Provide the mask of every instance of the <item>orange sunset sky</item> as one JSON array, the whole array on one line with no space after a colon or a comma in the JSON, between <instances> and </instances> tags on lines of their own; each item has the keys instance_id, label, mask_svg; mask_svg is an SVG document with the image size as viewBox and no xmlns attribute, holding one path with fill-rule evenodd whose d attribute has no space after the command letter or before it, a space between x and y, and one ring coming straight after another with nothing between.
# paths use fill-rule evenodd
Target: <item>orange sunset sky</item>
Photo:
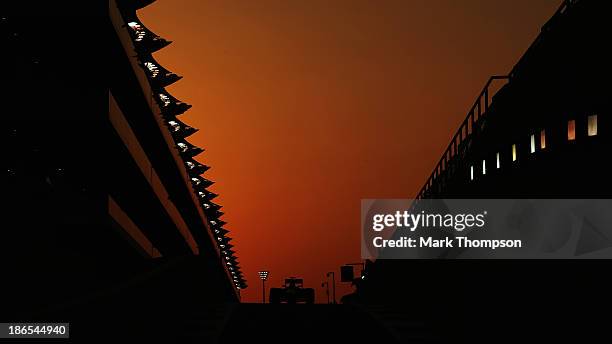
<instances>
[{"instance_id":1,"label":"orange sunset sky","mask_svg":"<svg viewBox=\"0 0 612 344\"><path fill-rule=\"evenodd\" d=\"M284 276L303 276L306 286L316 288L318 302L326 301L321 284L327 271L337 271L340 264L360 261L359 228L361 198L412 198L418 192L489 75L508 73L558 6L561 0L259 0L159 0L139 12L140 19L151 31L175 43L155 54L158 63L185 78L168 88L173 95L194 107L179 119L201 130L188 140L207 149L197 160L213 167L205 176L217 182L210 189L221 196L215 201L221 205L249 288L242 291L243 302L261 301L261 285L256 272L262 269L270 270L269 286L278 286ZM351 288L338 285L338 299Z\"/></svg>"}]
</instances>

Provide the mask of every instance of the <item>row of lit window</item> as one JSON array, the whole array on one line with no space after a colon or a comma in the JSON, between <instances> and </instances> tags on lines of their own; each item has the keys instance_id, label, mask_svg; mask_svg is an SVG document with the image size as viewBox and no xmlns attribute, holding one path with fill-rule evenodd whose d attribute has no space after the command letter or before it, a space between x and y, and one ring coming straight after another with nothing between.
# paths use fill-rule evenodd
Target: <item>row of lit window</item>
<instances>
[{"instance_id":1,"label":"row of lit window","mask_svg":"<svg viewBox=\"0 0 612 344\"><path fill-rule=\"evenodd\" d=\"M598 132L597 129L597 115L588 115L587 136L596 136ZM567 126L567 141L573 141L576 139L576 124L575 120L569 120ZM546 149L546 133L544 129L539 132L540 149ZM530 139L530 153L535 153L536 149L536 138L535 134L531 134ZM518 160L517 145L513 143L512 148L512 161L514 162ZM501 168L500 153L496 152L496 167L497 169ZM486 160L482 160L482 175L486 175L487 168L486 164ZM474 166L470 165L470 180L474 180Z\"/></svg>"},{"instance_id":2,"label":"row of lit window","mask_svg":"<svg viewBox=\"0 0 612 344\"><path fill-rule=\"evenodd\" d=\"M233 276L233 280L237 289L241 289L242 285L246 286L237 265L232 263L233 255L225 249L229 244L225 243L231 239L224 236L226 231L223 232L219 229L215 228L214 230L217 235L217 239L219 242L219 246L222 250L228 268ZM128 25L135 33L135 42L141 42L147 33L143 25L137 22L129 22ZM161 68L156 64L152 62L143 62L146 69L150 72L152 77L155 78L160 74ZM177 145L181 153L186 153L191 149L198 150L198 148L179 141ZM164 107L168 107L172 102L171 97L163 93L159 93L159 97ZM218 195L206 190L206 192L199 191L198 193L201 198L209 201ZM211 182L203 178L197 177L192 177L191 179L194 185L197 186L204 183L210 186ZM177 132L181 130L181 126L178 121L170 120L168 123L172 132ZM225 222L217 219L209 221L212 226L223 226ZM191 169L195 167L194 163L187 161L186 164ZM210 209L212 206L204 201L203 205L205 209Z\"/></svg>"},{"instance_id":3,"label":"row of lit window","mask_svg":"<svg viewBox=\"0 0 612 344\"><path fill-rule=\"evenodd\" d=\"M138 42L142 41L146 33L146 32L143 27L139 23L135 22L129 22L128 25L132 30L134 30L136 36L135 41Z\"/></svg>"}]
</instances>

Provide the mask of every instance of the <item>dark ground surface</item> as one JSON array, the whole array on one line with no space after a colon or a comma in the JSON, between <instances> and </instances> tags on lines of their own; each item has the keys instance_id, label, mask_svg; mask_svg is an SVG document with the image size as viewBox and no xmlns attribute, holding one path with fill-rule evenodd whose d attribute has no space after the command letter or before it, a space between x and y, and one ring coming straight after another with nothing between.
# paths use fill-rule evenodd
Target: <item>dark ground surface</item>
<instances>
[{"instance_id":1,"label":"dark ground surface","mask_svg":"<svg viewBox=\"0 0 612 344\"><path fill-rule=\"evenodd\" d=\"M326 343L330 342L341 343L398 343L395 339L376 321L367 313L349 305L337 305L317 304L313 305L297 304L292 305L284 304L240 304L236 308L230 318L220 338L220 343L239 343L252 342L258 339L266 343L288 343L297 342Z\"/></svg>"}]
</instances>

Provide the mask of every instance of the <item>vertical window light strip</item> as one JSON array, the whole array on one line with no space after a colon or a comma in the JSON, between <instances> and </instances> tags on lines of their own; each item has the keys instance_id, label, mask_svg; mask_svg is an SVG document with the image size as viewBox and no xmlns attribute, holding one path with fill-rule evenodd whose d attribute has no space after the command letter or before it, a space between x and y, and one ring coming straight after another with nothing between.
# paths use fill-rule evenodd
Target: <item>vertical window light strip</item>
<instances>
[{"instance_id":1,"label":"vertical window light strip","mask_svg":"<svg viewBox=\"0 0 612 344\"><path fill-rule=\"evenodd\" d=\"M569 141L571 141L575 140L576 136L575 135L575 120L569 120L568 123L568 128L567 137Z\"/></svg>"},{"instance_id":2,"label":"vertical window light strip","mask_svg":"<svg viewBox=\"0 0 612 344\"><path fill-rule=\"evenodd\" d=\"M500 153L498 153L500 152L496 153L496 168L499 169L500 167Z\"/></svg>"},{"instance_id":3,"label":"vertical window light strip","mask_svg":"<svg viewBox=\"0 0 612 344\"><path fill-rule=\"evenodd\" d=\"M483 160L482 163L482 174L485 175L486 175L486 160Z\"/></svg>"},{"instance_id":4,"label":"vertical window light strip","mask_svg":"<svg viewBox=\"0 0 612 344\"><path fill-rule=\"evenodd\" d=\"M473 166L470 166L470 180L473 180L474 178L474 171Z\"/></svg>"},{"instance_id":5,"label":"vertical window light strip","mask_svg":"<svg viewBox=\"0 0 612 344\"><path fill-rule=\"evenodd\" d=\"M512 161L516 161L517 159L517 155L516 144L513 144L512 147Z\"/></svg>"},{"instance_id":6,"label":"vertical window light strip","mask_svg":"<svg viewBox=\"0 0 612 344\"><path fill-rule=\"evenodd\" d=\"M541 130L540 135L540 148L543 149L546 147L546 139L545 130Z\"/></svg>"},{"instance_id":7,"label":"vertical window light strip","mask_svg":"<svg viewBox=\"0 0 612 344\"><path fill-rule=\"evenodd\" d=\"M535 153L535 135L532 134L530 137L530 151L531 153Z\"/></svg>"},{"instance_id":8,"label":"vertical window light strip","mask_svg":"<svg viewBox=\"0 0 612 344\"><path fill-rule=\"evenodd\" d=\"M597 115L592 115L588 116L588 136L596 136L597 134Z\"/></svg>"}]
</instances>

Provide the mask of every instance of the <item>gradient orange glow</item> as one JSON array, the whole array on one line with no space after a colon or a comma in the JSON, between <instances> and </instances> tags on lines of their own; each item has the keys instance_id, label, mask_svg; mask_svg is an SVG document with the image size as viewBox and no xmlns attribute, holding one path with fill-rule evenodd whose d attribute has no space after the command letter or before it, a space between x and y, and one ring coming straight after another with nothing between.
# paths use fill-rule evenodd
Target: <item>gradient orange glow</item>
<instances>
[{"instance_id":1,"label":"gradient orange glow","mask_svg":"<svg viewBox=\"0 0 612 344\"><path fill-rule=\"evenodd\" d=\"M146 27L175 43L154 55L164 67L186 77L167 89L176 97L195 106L180 119L201 130L189 141L208 150L197 159L213 167L206 176L217 182L212 188L223 208L249 288L242 293L244 302L261 300L261 285L256 272L262 269L270 270L269 285L277 286L285 276L302 276L307 286L316 287L318 302L326 301L321 284L327 271L337 271L340 264L359 261L359 207L361 198L412 198L419 190L489 75L508 72L559 4L561 0L468 0L403 0L314 0L304 1L270 0L211 1L193 0L159 0L138 13ZM338 298L351 289L346 285L338 287Z\"/></svg>"}]
</instances>

